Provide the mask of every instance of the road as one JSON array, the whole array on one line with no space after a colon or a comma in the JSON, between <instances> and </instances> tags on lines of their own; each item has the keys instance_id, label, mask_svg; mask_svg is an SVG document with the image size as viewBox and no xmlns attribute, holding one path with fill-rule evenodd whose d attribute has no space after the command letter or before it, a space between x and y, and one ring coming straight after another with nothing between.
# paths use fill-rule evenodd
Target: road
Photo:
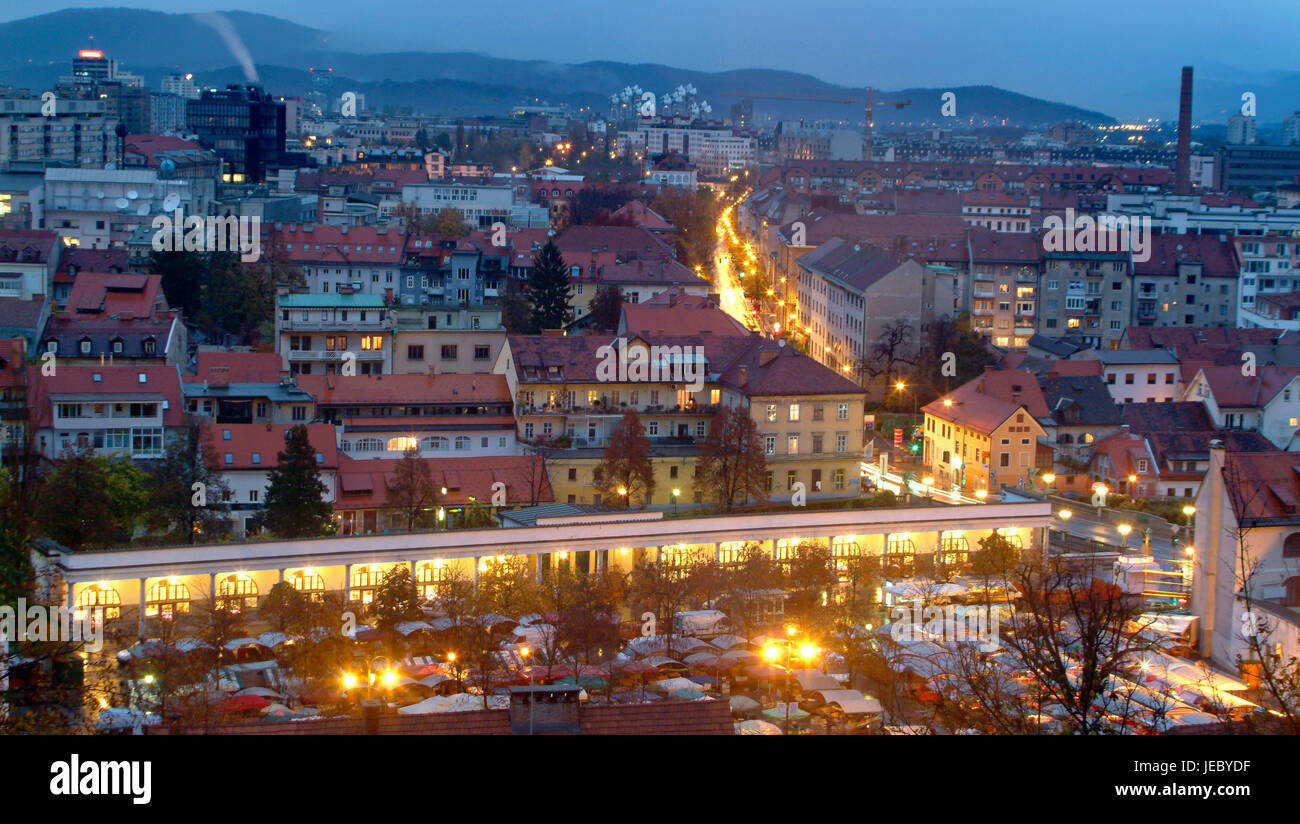
<instances>
[{"instance_id":1,"label":"road","mask_svg":"<svg viewBox=\"0 0 1300 824\"><path fill-rule=\"evenodd\" d=\"M714 250L715 287L719 295L720 308L751 330L760 330L759 320L752 309L745 295L735 262L731 258L728 242L738 243L731 220L732 208L728 207L719 221L718 230L718 238Z\"/></svg>"}]
</instances>

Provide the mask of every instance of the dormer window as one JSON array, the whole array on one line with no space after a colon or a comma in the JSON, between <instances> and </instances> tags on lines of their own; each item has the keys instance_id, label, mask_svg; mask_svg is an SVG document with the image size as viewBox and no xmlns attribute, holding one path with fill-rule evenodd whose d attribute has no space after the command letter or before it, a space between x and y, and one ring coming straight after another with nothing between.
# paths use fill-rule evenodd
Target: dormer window
<instances>
[{"instance_id":1,"label":"dormer window","mask_svg":"<svg viewBox=\"0 0 1300 824\"><path fill-rule=\"evenodd\" d=\"M151 356L155 354L156 342L154 338L146 338L143 344L144 355Z\"/></svg>"},{"instance_id":2,"label":"dormer window","mask_svg":"<svg viewBox=\"0 0 1300 824\"><path fill-rule=\"evenodd\" d=\"M123 353L123 340L120 338L114 338L112 341L112 353L119 355Z\"/></svg>"},{"instance_id":3,"label":"dormer window","mask_svg":"<svg viewBox=\"0 0 1300 824\"><path fill-rule=\"evenodd\" d=\"M58 349L58 345L57 340L51 339L46 342L47 352L57 354Z\"/></svg>"},{"instance_id":4,"label":"dormer window","mask_svg":"<svg viewBox=\"0 0 1300 824\"><path fill-rule=\"evenodd\" d=\"M79 351L83 356L87 356L91 354L92 346L92 341L88 338L82 338L79 342Z\"/></svg>"}]
</instances>

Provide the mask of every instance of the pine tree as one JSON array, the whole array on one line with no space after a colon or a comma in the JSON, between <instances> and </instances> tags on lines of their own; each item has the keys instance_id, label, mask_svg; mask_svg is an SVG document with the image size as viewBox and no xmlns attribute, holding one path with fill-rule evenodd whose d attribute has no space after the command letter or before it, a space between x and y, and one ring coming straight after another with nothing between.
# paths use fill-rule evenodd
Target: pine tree
<instances>
[{"instance_id":1,"label":"pine tree","mask_svg":"<svg viewBox=\"0 0 1300 824\"><path fill-rule=\"evenodd\" d=\"M613 334L617 330L621 321L624 302L621 291L618 286L610 284L600 284L589 308L589 313L597 330Z\"/></svg>"},{"instance_id":2,"label":"pine tree","mask_svg":"<svg viewBox=\"0 0 1300 824\"><path fill-rule=\"evenodd\" d=\"M265 510L260 520L261 524L277 536L285 538L300 538L326 534L332 525L331 505L323 499L329 490L321 480L315 450L310 442L306 425L296 425L289 431L284 451L279 453L277 466L268 472L268 485L265 497Z\"/></svg>"},{"instance_id":3,"label":"pine tree","mask_svg":"<svg viewBox=\"0 0 1300 824\"><path fill-rule=\"evenodd\" d=\"M151 471L149 513L151 526L174 536L182 542L193 543L201 536L212 533L223 519L221 504L227 499L230 489L219 470L219 463L215 449L196 421L191 421L184 431L169 442L165 458Z\"/></svg>"},{"instance_id":4,"label":"pine tree","mask_svg":"<svg viewBox=\"0 0 1300 824\"><path fill-rule=\"evenodd\" d=\"M563 328L573 316L570 307L572 292L567 267L559 250L553 241L549 240L535 256L533 270L529 282L528 295L533 308L534 325L540 330Z\"/></svg>"}]
</instances>

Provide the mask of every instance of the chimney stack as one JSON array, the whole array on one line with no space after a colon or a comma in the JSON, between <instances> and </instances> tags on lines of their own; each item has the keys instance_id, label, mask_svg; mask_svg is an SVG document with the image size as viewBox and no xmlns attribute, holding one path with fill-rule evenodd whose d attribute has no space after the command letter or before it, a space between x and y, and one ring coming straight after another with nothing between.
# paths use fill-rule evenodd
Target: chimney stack
<instances>
[{"instance_id":1,"label":"chimney stack","mask_svg":"<svg viewBox=\"0 0 1300 824\"><path fill-rule=\"evenodd\" d=\"M1193 67L1187 66L1182 69L1177 149L1175 195L1188 195L1192 194L1190 174L1190 152L1191 132Z\"/></svg>"}]
</instances>

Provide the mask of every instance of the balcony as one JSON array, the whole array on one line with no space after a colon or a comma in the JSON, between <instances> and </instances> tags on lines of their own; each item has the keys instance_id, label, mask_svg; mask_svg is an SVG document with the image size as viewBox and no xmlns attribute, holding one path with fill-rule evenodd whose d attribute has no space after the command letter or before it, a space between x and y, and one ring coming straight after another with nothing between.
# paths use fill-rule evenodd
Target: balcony
<instances>
[{"instance_id":1,"label":"balcony","mask_svg":"<svg viewBox=\"0 0 1300 824\"><path fill-rule=\"evenodd\" d=\"M290 350L288 354L289 361L310 362L335 362L343 360L344 351L306 350ZM384 357L384 350L355 350L351 352L358 361L382 361Z\"/></svg>"},{"instance_id":2,"label":"balcony","mask_svg":"<svg viewBox=\"0 0 1300 824\"><path fill-rule=\"evenodd\" d=\"M993 298L995 294L993 288L982 289L976 285L972 293L974 297L985 298Z\"/></svg>"},{"instance_id":3,"label":"balcony","mask_svg":"<svg viewBox=\"0 0 1300 824\"><path fill-rule=\"evenodd\" d=\"M356 320L312 321L290 320L280 322L280 330L287 332L355 332L388 330L392 328L392 320L390 316L382 320L368 320L364 321Z\"/></svg>"}]
</instances>

